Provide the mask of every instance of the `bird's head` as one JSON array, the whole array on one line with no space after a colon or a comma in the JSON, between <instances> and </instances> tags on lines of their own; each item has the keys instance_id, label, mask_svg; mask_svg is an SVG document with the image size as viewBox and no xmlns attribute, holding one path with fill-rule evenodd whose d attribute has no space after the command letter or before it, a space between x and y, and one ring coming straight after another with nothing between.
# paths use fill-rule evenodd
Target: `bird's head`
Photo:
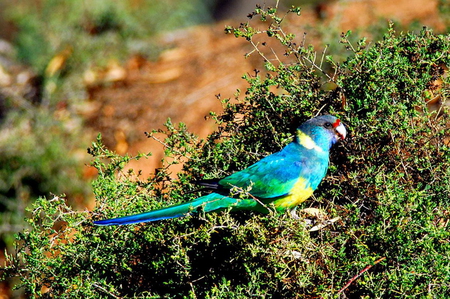
<instances>
[{"instance_id":1,"label":"bird's head","mask_svg":"<svg viewBox=\"0 0 450 299\"><path fill-rule=\"evenodd\" d=\"M323 116L318 116L311 119L302 124L297 130L297 136L296 141L305 147L310 149L317 146L324 150L328 151L334 143L341 139L345 139L347 132L345 127L337 117L330 115L321 115Z\"/></svg>"}]
</instances>

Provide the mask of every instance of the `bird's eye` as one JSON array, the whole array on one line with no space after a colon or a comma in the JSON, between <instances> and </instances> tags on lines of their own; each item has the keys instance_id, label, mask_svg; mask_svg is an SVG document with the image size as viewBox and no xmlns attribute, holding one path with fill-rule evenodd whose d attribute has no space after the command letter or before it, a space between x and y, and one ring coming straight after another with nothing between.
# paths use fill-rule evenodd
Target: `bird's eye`
<instances>
[{"instance_id":1,"label":"bird's eye","mask_svg":"<svg viewBox=\"0 0 450 299\"><path fill-rule=\"evenodd\" d=\"M325 128L329 128L332 127L332 124L328 122L327 122L324 124Z\"/></svg>"}]
</instances>

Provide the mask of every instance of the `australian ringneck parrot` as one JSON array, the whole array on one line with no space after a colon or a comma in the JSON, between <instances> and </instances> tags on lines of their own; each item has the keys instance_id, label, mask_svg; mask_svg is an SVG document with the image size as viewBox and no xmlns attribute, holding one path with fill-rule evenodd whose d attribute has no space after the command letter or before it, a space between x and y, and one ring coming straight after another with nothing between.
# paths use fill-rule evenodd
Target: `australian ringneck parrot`
<instances>
[{"instance_id":1,"label":"australian ringneck parrot","mask_svg":"<svg viewBox=\"0 0 450 299\"><path fill-rule=\"evenodd\" d=\"M198 183L214 192L187 202L148 212L118 218L95 221L95 225L122 225L181 217L196 213L201 209L205 212L217 211L230 208L234 210L253 210L267 213L269 207L274 207L277 211L282 212L295 207L310 197L326 174L329 162L329 150L338 140L346 138L346 129L339 119L331 115L324 115L310 119L298 127L294 140L281 150L264 158L245 169L218 180L209 180ZM246 197L232 195L236 189L244 190L244 196L248 192Z\"/></svg>"}]
</instances>

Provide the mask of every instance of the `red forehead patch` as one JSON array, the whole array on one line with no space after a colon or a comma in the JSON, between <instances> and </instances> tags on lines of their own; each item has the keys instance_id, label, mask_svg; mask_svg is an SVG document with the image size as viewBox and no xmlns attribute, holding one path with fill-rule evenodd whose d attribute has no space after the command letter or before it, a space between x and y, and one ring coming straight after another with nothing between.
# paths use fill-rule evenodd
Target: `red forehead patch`
<instances>
[{"instance_id":1,"label":"red forehead patch","mask_svg":"<svg viewBox=\"0 0 450 299\"><path fill-rule=\"evenodd\" d=\"M333 125L332 124L333 128L339 127L338 126L340 125L340 121L338 118Z\"/></svg>"}]
</instances>

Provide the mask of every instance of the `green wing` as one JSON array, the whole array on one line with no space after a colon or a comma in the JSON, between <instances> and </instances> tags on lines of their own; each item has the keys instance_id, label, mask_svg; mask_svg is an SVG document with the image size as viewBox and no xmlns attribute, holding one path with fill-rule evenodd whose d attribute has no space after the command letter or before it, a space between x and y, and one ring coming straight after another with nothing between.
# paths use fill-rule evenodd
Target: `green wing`
<instances>
[{"instance_id":1,"label":"green wing","mask_svg":"<svg viewBox=\"0 0 450 299\"><path fill-rule=\"evenodd\" d=\"M258 162L243 170L235 173L219 181L219 185L226 189L230 189L234 186L246 189L251 186L249 193L258 198L274 198L287 195L303 173L307 173L306 159L298 149L294 148L294 144L290 144L283 150L266 157Z\"/></svg>"}]
</instances>

